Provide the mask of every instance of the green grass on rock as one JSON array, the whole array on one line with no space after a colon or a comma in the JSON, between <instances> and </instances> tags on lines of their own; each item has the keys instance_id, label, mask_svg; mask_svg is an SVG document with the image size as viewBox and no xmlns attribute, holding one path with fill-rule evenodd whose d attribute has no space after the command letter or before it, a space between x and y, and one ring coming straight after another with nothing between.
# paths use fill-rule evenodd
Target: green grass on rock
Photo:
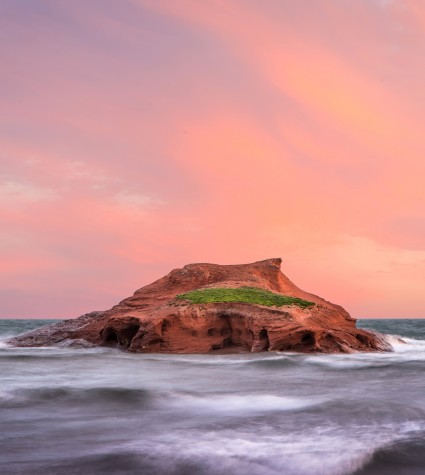
<instances>
[{"instance_id":1,"label":"green grass on rock","mask_svg":"<svg viewBox=\"0 0 425 475\"><path fill-rule=\"evenodd\" d=\"M302 308L306 308L316 305L312 302L308 301L299 298L282 295L258 288L245 286L237 288L206 288L193 291L178 295L177 298L187 300L195 304L229 302L237 302L268 306L275 306L296 305Z\"/></svg>"}]
</instances>

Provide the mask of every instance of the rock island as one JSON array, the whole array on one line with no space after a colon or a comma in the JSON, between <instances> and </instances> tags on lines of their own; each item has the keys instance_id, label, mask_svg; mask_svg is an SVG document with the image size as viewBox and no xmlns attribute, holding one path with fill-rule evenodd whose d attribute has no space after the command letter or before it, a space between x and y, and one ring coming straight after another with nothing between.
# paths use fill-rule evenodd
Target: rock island
<instances>
[{"instance_id":1,"label":"rock island","mask_svg":"<svg viewBox=\"0 0 425 475\"><path fill-rule=\"evenodd\" d=\"M17 346L115 346L127 351L145 353L203 353L283 351L314 353L348 353L356 351L382 351L390 349L383 339L377 334L356 328L356 321L341 307L300 289L281 272L281 258L274 258L243 265L191 264L175 270L158 280L138 290L134 294L109 310L101 312L92 312L75 319L67 320L40 328L12 339L10 343Z\"/></svg>"}]
</instances>

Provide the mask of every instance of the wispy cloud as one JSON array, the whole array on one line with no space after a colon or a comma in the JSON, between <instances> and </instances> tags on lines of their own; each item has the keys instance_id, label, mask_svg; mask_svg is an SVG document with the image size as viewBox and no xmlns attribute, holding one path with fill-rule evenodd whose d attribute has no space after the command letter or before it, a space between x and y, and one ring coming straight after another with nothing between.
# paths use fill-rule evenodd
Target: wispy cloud
<instances>
[{"instance_id":1,"label":"wispy cloud","mask_svg":"<svg viewBox=\"0 0 425 475\"><path fill-rule=\"evenodd\" d=\"M4 181L0 183L0 199L3 204L8 203L6 204L32 203L46 201L50 201L59 199L59 196L54 189L29 183L23 183L15 181Z\"/></svg>"},{"instance_id":2,"label":"wispy cloud","mask_svg":"<svg viewBox=\"0 0 425 475\"><path fill-rule=\"evenodd\" d=\"M121 191L116 194L114 200L116 203L136 209L141 209L157 205L164 204L159 199L147 194L136 193L129 191Z\"/></svg>"}]
</instances>

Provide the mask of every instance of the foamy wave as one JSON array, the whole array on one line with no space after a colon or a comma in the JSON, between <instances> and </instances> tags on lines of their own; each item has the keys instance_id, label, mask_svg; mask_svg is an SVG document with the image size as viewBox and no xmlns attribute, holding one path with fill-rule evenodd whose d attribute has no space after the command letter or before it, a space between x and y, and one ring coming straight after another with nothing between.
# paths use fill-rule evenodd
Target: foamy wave
<instances>
[{"instance_id":1,"label":"foamy wave","mask_svg":"<svg viewBox=\"0 0 425 475\"><path fill-rule=\"evenodd\" d=\"M0 340L0 349L7 348L11 348L11 346L12 345L8 344L8 338L3 338L1 339Z\"/></svg>"},{"instance_id":2,"label":"foamy wave","mask_svg":"<svg viewBox=\"0 0 425 475\"><path fill-rule=\"evenodd\" d=\"M390 347L393 351L383 352L375 352L344 354L309 355L303 359L303 363L325 367L329 369L339 370L346 369L355 369L376 368L412 362L425 360L425 340L418 340L400 336L399 335L379 334Z\"/></svg>"},{"instance_id":3,"label":"foamy wave","mask_svg":"<svg viewBox=\"0 0 425 475\"><path fill-rule=\"evenodd\" d=\"M200 411L220 413L245 414L280 411L290 411L302 409L315 406L324 403L325 399L317 397L313 398L299 398L285 397L268 394L234 395L205 395L199 396L183 394L179 394L178 397L173 397L171 405L175 407L187 408Z\"/></svg>"},{"instance_id":4,"label":"foamy wave","mask_svg":"<svg viewBox=\"0 0 425 475\"><path fill-rule=\"evenodd\" d=\"M422 426L400 423L381 427L379 433L372 430L370 426L356 426L349 428L328 425L314 428L304 431L277 434L273 429L241 433L230 429L217 431L197 432L174 431L141 443L135 442L126 445L125 449L131 448L149 454L157 464L157 473L168 473L163 463L174 465L189 460L196 471L211 475L230 473L237 475L248 473L255 475L272 475L276 474L295 475L349 475L364 467L372 458L375 452L398 441L408 440L416 430L423 430Z\"/></svg>"},{"instance_id":5,"label":"foamy wave","mask_svg":"<svg viewBox=\"0 0 425 475\"><path fill-rule=\"evenodd\" d=\"M386 334L379 334L384 340L384 341L390 345L390 347L394 349L394 345L395 346L402 344L405 344L405 337L399 336L400 335Z\"/></svg>"},{"instance_id":6,"label":"foamy wave","mask_svg":"<svg viewBox=\"0 0 425 475\"><path fill-rule=\"evenodd\" d=\"M239 357L234 355L213 355L209 354L201 355L166 355L156 354L142 355L141 357L146 361L166 361L172 363L180 363L190 365L203 365L212 366L235 365L244 365L258 362L279 361L283 361L288 360L288 355L281 353L259 353L255 354L249 353L244 354Z\"/></svg>"},{"instance_id":7,"label":"foamy wave","mask_svg":"<svg viewBox=\"0 0 425 475\"><path fill-rule=\"evenodd\" d=\"M9 402L13 401L14 402L23 400L23 398L18 397L11 391L0 391L0 401L1 403L5 402Z\"/></svg>"},{"instance_id":8,"label":"foamy wave","mask_svg":"<svg viewBox=\"0 0 425 475\"><path fill-rule=\"evenodd\" d=\"M397 335L385 335L386 340L391 346L395 351L403 353L412 351L419 352L425 352L425 340L419 340Z\"/></svg>"},{"instance_id":9,"label":"foamy wave","mask_svg":"<svg viewBox=\"0 0 425 475\"><path fill-rule=\"evenodd\" d=\"M386 358L382 358L381 355L373 354L373 356L360 354L352 354L348 355L342 354L334 354L330 355L316 355L307 357L303 363L320 366L334 370L355 369L374 368L386 366L393 363Z\"/></svg>"}]
</instances>

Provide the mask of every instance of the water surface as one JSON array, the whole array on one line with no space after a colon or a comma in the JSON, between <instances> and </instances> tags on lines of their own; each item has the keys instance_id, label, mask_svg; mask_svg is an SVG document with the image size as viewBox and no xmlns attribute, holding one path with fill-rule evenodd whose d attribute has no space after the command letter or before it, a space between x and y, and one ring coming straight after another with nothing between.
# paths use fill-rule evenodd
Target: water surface
<instances>
[{"instance_id":1,"label":"water surface","mask_svg":"<svg viewBox=\"0 0 425 475\"><path fill-rule=\"evenodd\" d=\"M423 475L425 464L425 320L361 320L358 326L407 337L405 345L392 338L395 352L345 355L307 355L291 353L275 353L228 355L152 355L129 354L112 349L9 348L3 343L0 348L0 474L75 474L220 475L273 475ZM4 338L51 321L1 320L0 331Z\"/></svg>"}]
</instances>

